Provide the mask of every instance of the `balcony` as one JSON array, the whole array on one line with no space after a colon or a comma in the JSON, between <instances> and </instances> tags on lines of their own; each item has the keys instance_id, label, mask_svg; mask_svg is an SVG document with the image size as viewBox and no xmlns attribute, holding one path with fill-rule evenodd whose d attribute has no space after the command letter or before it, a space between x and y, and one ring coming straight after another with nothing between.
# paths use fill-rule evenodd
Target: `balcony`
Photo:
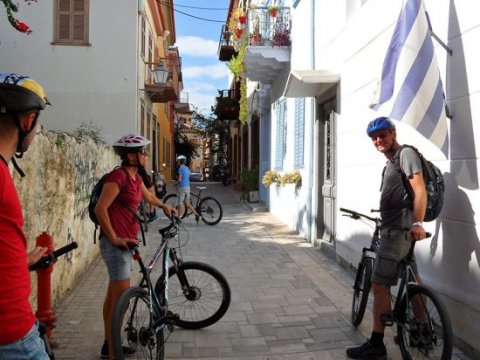
<instances>
[{"instance_id":1,"label":"balcony","mask_svg":"<svg viewBox=\"0 0 480 360\"><path fill-rule=\"evenodd\" d=\"M228 29L226 25L223 25L219 41L218 53L219 61L229 61L234 56L238 54L236 50L233 43L231 33Z\"/></svg>"},{"instance_id":2,"label":"balcony","mask_svg":"<svg viewBox=\"0 0 480 360\"><path fill-rule=\"evenodd\" d=\"M170 101L177 101L179 94L179 81L181 64L181 60L175 51L169 51L168 57L162 58L157 63L145 63L145 76L144 91L153 103L166 103ZM153 73L153 69L159 64L163 65L168 70L168 76L166 82L163 84L156 84Z\"/></svg>"},{"instance_id":3,"label":"balcony","mask_svg":"<svg viewBox=\"0 0 480 360\"><path fill-rule=\"evenodd\" d=\"M240 106L239 101L238 93L234 90L219 90L219 95L216 99L216 103L212 110L217 117L218 120L233 120L238 119Z\"/></svg>"},{"instance_id":4,"label":"balcony","mask_svg":"<svg viewBox=\"0 0 480 360\"><path fill-rule=\"evenodd\" d=\"M184 91L182 91L179 98L177 102L175 102L174 107L175 111L179 114L186 114L191 113L189 103L189 96L188 92Z\"/></svg>"},{"instance_id":5,"label":"balcony","mask_svg":"<svg viewBox=\"0 0 480 360\"><path fill-rule=\"evenodd\" d=\"M247 46L244 59L246 70L246 75L248 79L265 83L271 83L279 73L287 66L290 61L290 47L291 43L290 36L290 8L286 7L280 7L274 17L269 13L267 7L257 7L247 11Z\"/></svg>"}]
</instances>

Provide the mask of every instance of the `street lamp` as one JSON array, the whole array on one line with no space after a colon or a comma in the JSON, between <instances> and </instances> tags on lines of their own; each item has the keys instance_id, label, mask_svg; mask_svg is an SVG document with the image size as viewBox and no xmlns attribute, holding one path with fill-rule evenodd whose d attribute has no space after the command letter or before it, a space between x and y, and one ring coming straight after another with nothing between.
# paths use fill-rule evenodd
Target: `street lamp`
<instances>
[{"instance_id":1,"label":"street lamp","mask_svg":"<svg viewBox=\"0 0 480 360\"><path fill-rule=\"evenodd\" d=\"M164 63L160 63L156 65L156 66L153 70L153 71L155 82L157 85L161 85L166 83L168 78L169 73L168 71L163 64Z\"/></svg>"}]
</instances>

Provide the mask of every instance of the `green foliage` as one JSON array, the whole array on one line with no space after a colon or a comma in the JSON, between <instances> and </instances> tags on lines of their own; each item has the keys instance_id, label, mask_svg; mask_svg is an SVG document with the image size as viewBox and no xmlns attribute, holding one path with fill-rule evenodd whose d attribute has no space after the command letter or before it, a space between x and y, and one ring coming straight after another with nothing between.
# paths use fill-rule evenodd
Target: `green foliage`
<instances>
[{"instance_id":1,"label":"green foliage","mask_svg":"<svg viewBox=\"0 0 480 360\"><path fill-rule=\"evenodd\" d=\"M66 141L65 134L63 133L58 133L57 136L57 140L56 138L55 144L57 147L58 148L63 148L65 145L65 139Z\"/></svg>"},{"instance_id":2,"label":"green foliage","mask_svg":"<svg viewBox=\"0 0 480 360\"><path fill-rule=\"evenodd\" d=\"M239 120L244 124L247 119L248 115L247 94L247 89L246 80L242 79L240 86L240 105L239 116Z\"/></svg>"},{"instance_id":3,"label":"green foliage","mask_svg":"<svg viewBox=\"0 0 480 360\"><path fill-rule=\"evenodd\" d=\"M258 168L254 167L256 168L244 168L242 172L242 185L243 189L247 192L252 191L258 191L259 187L258 181L259 177L259 172Z\"/></svg>"},{"instance_id":4,"label":"green foliage","mask_svg":"<svg viewBox=\"0 0 480 360\"><path fill-rule=\"evenodd\" d=\"M187 165L189 165L193 159L197 157L196 151L197 147L194 143L192 143L186 135L178 131L175 131L174 136L174 146L176 155L182 155L186 156L187 160Z\"/></svg>"},{"instance_id":5,"label":"green foliage","mask_svg":"<svg viewBox=\"0 0 480 360\"><path fill-rule=\"evenodd\" d=\"M241 75L245 73L244 62L245 53L247 44L245 42L245 44L241 46L238 52L237 56L233 56L230 61L229 60L228 66L230 70L235 76L235 81L239 81Z\"/></svg>"},{"instance_id":6,"label":"green foliage","mask_svg":"<svg viewBox=\"0 0 480 360\"><path fill-rule=\"evenodd\" d=\"M74 132L74 135L82 139L91 139L97 144L105 144L105 142L103 138L102 131L101 127L100 127L96 125L91 122L87 123L83 122L82 123Z\"/></svg>"}]
</instances>

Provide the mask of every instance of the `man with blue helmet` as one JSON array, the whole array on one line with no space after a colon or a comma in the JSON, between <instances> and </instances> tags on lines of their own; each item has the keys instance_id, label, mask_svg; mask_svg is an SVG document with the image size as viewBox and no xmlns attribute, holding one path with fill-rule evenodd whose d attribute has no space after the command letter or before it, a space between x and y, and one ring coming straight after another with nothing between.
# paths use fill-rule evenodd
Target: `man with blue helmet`
<instances>
[{"instance_id":1,"label":"man with blue helmet","mask_svg":"<svg viewBox=\"0 0 480 360\"><path fill-rule=\"evenodd\" d=\"M386 350L383 340L385 326L381 322L382 315L391 313L391 305L390 288L397 283L400 271L400 263L409 251L411 241L424 239L426 235L423 225L427 202L427 196L423 176L421 160L415 150L409 147L403 147L397 142L395 125L388 117L380 117L371 121L367 127L367 133L377 150L385 155L387 162L382 177L380 206L381 218L381 231L380 244L375 262L372 280L372 288L374 296L373 317L374 322L373 329L370 339L360 346L347 349L347 354L350 358L359 359L387 359ZM402 176L395 164L395 159L399 159L399 164L413 192L413 207L410 201ZM413 264L416 273L416 263Z\"/></svg>"}]
</instances>

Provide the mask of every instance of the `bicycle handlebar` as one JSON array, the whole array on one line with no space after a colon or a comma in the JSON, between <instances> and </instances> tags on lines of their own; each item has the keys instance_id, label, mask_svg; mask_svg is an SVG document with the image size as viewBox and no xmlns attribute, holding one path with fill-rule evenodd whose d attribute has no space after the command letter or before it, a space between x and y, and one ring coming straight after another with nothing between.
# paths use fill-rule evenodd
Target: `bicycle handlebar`
<instances>
[{"instance_id":1,"label":"bicycle handlebar","mask_svg":"<svg viewBox=\"0 0 480 360\"><path fill-rule=\"evenodd\" d=\"M349 214L344 216L348 216L356 220L363 218L376 222L380 220L379 218L375 218L358 212L344 208L340 208L340 212L341 211L346 213Z\"/></svg>"},{"instance_id":2,"label":"bicycle handlebar","mask_svg":"<svg viewBox=\"0 0 480 360\"><path fill-rule=\"evenodd\" d=\"M29 271L34 271L47 268L51 263L56 261L58 257L59 257L77 248L78 246L77 242L73 242L71 243L66 245L54 251L46 256L41 258L40 260L33 264L28 267Z\"/></svg>"}]
</instances>

